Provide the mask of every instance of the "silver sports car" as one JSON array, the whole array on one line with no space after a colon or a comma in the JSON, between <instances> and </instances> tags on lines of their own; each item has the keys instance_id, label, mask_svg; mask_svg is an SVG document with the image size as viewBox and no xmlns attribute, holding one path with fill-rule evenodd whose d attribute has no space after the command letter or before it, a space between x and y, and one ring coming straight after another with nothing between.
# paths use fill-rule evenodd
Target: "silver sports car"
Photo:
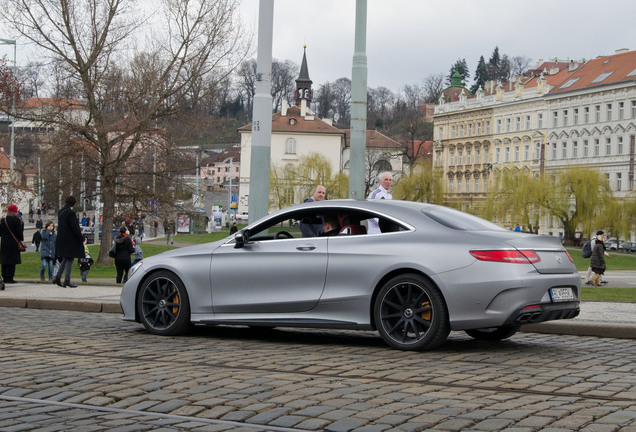
<instances>
[{"instance_id":1,"label":"silver sports car","mask_svg":"<svg viewBox=\"0 0 636 432\"><path fill-rule=\"evenodd\" d=\"M477 339L499 340L510 337L519 330L521 324L576 317L579 312L580 277L570 256L557 238L510 231L477 217L445 207L413 202L382 200L335 200L302 204L278 211L250 225L224 240L170 251L145 259L133 267L120 295L125 320L141 322L151 334L174 335L185 332L194 324L236 324L252 326L376 329L389 346L405 350L430 349L443 343L451 330L462 330ZM327 231L317 237L302 237L299 224L325 225ZM367 233L367 226L379 226L379 233Z\"/></svg>"}]
</instances>

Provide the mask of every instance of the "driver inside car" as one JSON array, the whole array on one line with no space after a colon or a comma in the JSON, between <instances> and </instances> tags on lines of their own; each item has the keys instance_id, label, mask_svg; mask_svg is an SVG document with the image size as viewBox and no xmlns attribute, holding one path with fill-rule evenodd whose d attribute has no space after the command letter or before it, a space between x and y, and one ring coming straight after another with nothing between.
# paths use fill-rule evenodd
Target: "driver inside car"
<instances>
[{"instance_id":1,"label":"driver inside car","mask_svg":"<svg viewBox=\"0 0 636 432\"><path fill-rule=\"evenodd\" d=\"M325 215L323 218L323 232L318 236L337 236L340 230L340 227L337 215Z\"/></svg>"}]
</instances>

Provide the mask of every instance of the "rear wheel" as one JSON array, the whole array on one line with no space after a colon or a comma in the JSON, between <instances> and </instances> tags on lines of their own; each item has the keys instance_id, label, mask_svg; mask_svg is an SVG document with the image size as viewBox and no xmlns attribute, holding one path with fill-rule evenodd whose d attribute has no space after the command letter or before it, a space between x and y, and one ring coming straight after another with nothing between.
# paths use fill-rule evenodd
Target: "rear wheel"
<instances>
[{"instance_id":1,"label":"rear wheel","mask_svg":"<svg viewBox=\"0 0 636 432\"><path fill-rule=\"evenodd\" d=\"M142 324L152 333L162 335L176 335L184 333L191 328L189 299L185 287L180 279L173 273L166 271L161 271L151 275L142 285L138 298L138 310Z\"/></svg>"},{"instance_id":2,"label":"rear wheel","mask_svg":"<svg viewBox=\"0 0 636 432\"><path fill-rule=\"evenodd\" d=\"M515 334L520 330L520 326L511 326L488 328L480 329L476 329L464 330L468 335L476 339L481 340L486 340L495 341L507 339Z\"/></svg>"},{"instance_id":3,"label":"rear wheel","mask_svg":"<svg viewBox=\"0 0 636 432\"><path fill-rule=\"evenodd\" d=\"M435 348L445 341L450 331L450 327L447 308L439 290L423 277L413 274L407 274L394 277L383 286L379 293L374 306L374 318L377 329L386 343L395 348L405 350L418 350Z\"/></svg>"}]
</instances>

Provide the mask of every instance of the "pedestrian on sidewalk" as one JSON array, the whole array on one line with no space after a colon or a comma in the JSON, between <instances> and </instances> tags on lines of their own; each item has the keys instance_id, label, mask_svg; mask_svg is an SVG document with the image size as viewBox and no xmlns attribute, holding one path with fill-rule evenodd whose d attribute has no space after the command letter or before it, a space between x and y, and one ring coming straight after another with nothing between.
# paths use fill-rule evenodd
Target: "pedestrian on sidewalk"
<instances>
[{"instance_id":1,"label":"pedestrian on sidewalk","mask_svg":"<svg viewBox=\"0 0 636 432\"><path fill-rule=\"evenodd\" d=\"M76 199L72 196L68 196L65 201L66 206L59 210L58 215L58 232L56 242L56 255L62 258L59 268L52 282L61 287L75 288L78 286L71 283L71 278L74 258L82 258L84 255L83 240L83 236L79 227L79 222L76 214L73 208L76 203ZM61 281L63 273L65 276L64 282Z\"/></svg>"},{"instance_id":2,"label":"pedestrian on sidewalk","mask_svg":"<svg viewBox=\"0 0 636 432\"><path fill-rule=\"evenodd\" d=\"M594 273L590 279L594 286L601 286L601 276L604 274L606 266L605 259L605 254L604 233L601 231L597 232L596 241L592 250L592 254L590 258L590 267Z\"/></svg>"},{"instance_id":3,"label":"pedestrian on sidewalk","mask_svg":"<svg viewBox=\"0 0 636 432\"><path fill-rule=\"evenodd\" d=\"M590 246L593 253L596 243L599 242L604 243L604 231L597 231L596 236L590 240ZM590 261L590 265L587 272L586 276L586 280L585 285L594 285L593 280L592 282L592 277L594 273L592 267L592 261ZM601 284L606 284L608 283L604 278L603 274L600 275L599 282ZM610 254L604 249L603 257L610 257Z\"/></svg>"},{"instance_id":4,"label":"pedestrian on sidewalk","mask_svg":"<svg viewBox=\"0 0 636 432\"><path fill-rule=\"evenodd\" d=\"M41 231L40 230L36 230L32 238L32 245L33 243L36 247L36 252L40 251L39 250L42 239Z\"/></svg>"},{"instance_id":5,"label":"pedestrian on sidewalk","mask_svg":"<svg viewBox=\"0 0 636 432\"><path fill-rule=\"evenodd\" d=\"M87 245L87 240L85 237L84 242L84 252L85 256L78 259L78 264L80 271L82 282L87 283L87 275L91 267L94 263L94 261L89 253Z\"/></svg>"},{"instance_id":6,"label":"pedestrian on sidewalk","mask_svg":"<svg viewBox=\"0 0 636 432\"><path fill-rule=\"evenodd\" d=\"M19 217L19 212L17 206L12 204L7 207L7 214L0 222L0 236L1 240L0 247L0 259L2 278L5 284L17 283L14 279L16 265L21 263L20 251L18 249L18 241L24 241L23 227L23 223Z\"/></svg>"},{"instance_id":7,"label":"pedestrian on sidewalk","mask_svg":"<svg viewBox=\"0 0 636 432\"><path fill-rule=\"evenodd\" d=\"M132 265L134 265L139 262L143 260L143 252L139 244L138 245L137 239L133 238L134 251L132 255L133 258Z\"/></svg>"},{"instance_id":8,"label":"pedestrian on sidewalk","mask_svg":"<svg viewBox=\"0 0 636 432\"><path fill-rule=\"evenodd\" d=\"M52 281L56 257L55 254L56 235L54 221L48 221L42 234L42 240L40 254L42 264L40 272L40 280L44 282L44 273L46 268L48 267L48 281Z\"/></svg>"},{"instance_id":9,"label":"pedestrian on sidewalk","mask_svg":"<svg viewBox=\"0 0 636 432\"><path fill-rule=\"evenodd\" d=\"M130 238L129 233L125 226L120 229L120 234L115 239L115 255L114 260L117 272L116 283L125 283L128 278L128 272L131 267L131 255L134 251L134 247Z\"/></svg>"}]
</instances>

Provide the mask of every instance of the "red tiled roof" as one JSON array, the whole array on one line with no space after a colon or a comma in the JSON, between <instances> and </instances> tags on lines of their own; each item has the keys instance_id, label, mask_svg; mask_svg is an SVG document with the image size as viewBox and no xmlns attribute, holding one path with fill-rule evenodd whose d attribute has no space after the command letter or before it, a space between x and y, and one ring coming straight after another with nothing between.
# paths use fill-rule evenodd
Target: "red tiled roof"
<instances>
[{"instance_id":1,"label":"red tiled roof","mask_svg":"<svg viewBox=\"0 0 636 432\"><path fill-rule=\"evenodd\" d=\"M401 148L402 146L400 143L386 136L375 130L366 130L366 148ZM345 147L348 148L350 147L350 138L351 130L343 130L342 132L346 133L346 140Z\"/></svg>"},{"instance_id":2,"label":"red tiled roof","mask_svg":"<svg viewBox=\"0 0 636 432\"><path fill-rule=\"evenodd\" d=\"M308 133L339 134L343 134L343 131L314 116L312 120L307 120L300 115L300 108L296 106L292 106L287 111L287 116L282 116L280 112L272 115L272 132ZM251 123L238 129L241 132L251 131Z\"/></svg>"},{"instance_id":3,"label":"red tiled roof","mask_svg":"<svg viewBox=\"0 0 636 432\"><path fill-rule=\"evenodd\" d=\"M10 169L10 161L9 157L4 151L0 151L0 169Z\"/></svg>"},{"instance_id":4,"label":"red tiled roof","mask_svg":"<svg viewBox=\"0 0 636 432\"><path fill-rule=\"evenodd\" d=\"M572 91L602 86L624 82L633 82L636 78L636 51L630 51L614 55L599 57L589 61L551 91L550 94ZM603 74L608 74L604 79L600 79Z\"/></svg>"},{"instance_id":5,"label":"red tiled roof","mask_svg":"<svg viewBox=\"0 0 636 432\"><path fill-rule=\"evenodd\" d=\"M18 104L18 107L23 108L40 108L45 105L52 106L56 106L60 108L69 109L84 109L86 108L85 104L78 100L61 98L30 98Z\"/></svg>"}]
</instances>

